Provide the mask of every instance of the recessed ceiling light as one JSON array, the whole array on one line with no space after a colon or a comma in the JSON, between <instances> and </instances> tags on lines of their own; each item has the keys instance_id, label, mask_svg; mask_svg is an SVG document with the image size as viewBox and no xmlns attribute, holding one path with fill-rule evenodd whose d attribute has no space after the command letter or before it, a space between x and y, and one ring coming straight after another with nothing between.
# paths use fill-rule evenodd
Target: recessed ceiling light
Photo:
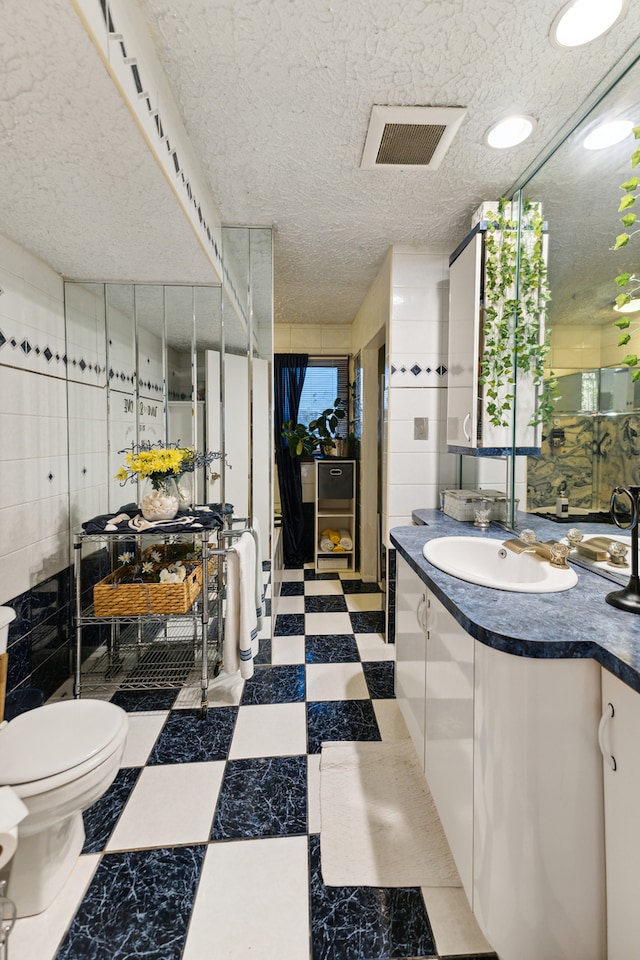
<instances>
[{"instance_id":1,"label":"recessed ceiling light","mask_svg":"<svg viewBox=\"0 0 640 960\"><path fill-rule=\"evenodd\" d=\"M616 311L622 313L633 313L640 310L640 298L634 298L625 304L618 306L617 304L612 308Z\"/></svg>"},{"instance_id":2,"label":"recessed ceiling light","mask_svg":"<svg viewBox=\"0 0 640 960\"><path fill-rule=\"evenodd\" d=\"M578 47L588 43L610 30L627 12L630 0L571 0L560 11L553 22L549 36L555 45L564 48Z\"/></svg>"},{"instance_id":3,"label":"recessed ceiling light","mask_svg":"<svg viewBox=\"0 0 640 960\"><path fill-rule=\"evenodd\" d=\"M631 134L633 129L633 122L618 120L601 124L589 133L583 142L583 148L591 150L597 150L606 148L621 142Z\"/></svg>"},{"instance_id":4,"label":"recessed ceiling light","mask_svg":"<svg viewBox=\"0 0 640 960\"><path fill-rule=\"evenodd\" d=\"M497 149L504 149L521 143L529 137L535 128L536 122L532 117L521 115L516 115L508 117L497 123L485 134L485 142L491 147Z\"/></svg>"}]
</instances>

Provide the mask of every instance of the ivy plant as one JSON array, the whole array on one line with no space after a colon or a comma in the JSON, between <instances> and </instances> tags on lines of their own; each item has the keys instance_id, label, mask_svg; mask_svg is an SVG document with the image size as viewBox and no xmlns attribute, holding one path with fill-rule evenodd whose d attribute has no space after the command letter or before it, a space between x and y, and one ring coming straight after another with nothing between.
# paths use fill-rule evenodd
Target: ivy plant
<instances>
[{"instance_id":1,"label":"ivy plant","mask_svg":"<svg viewBox=\"0 0 640 960\"><path fill-rule=\"evenodd\" d=\"M544 223L539 204L530 199L522 201L522 218L518 240L518 222L510 216L511 203L504 198L499 201L497 212L487 214L488 226L485 240L484 345L479 381L484 388L487 417L495 427L509 426L509 416L515 397L516 369L528 374L534 387L539 388L537 406L529 425L535 425L549 420L557 398L557 385L554 380L543 390L545 360L550 348L549 331L545 330L546 306L550 298L543 247Z\"/></svg>"},{"instance_id":2,"label":"ivy plant","mask_svg":"<svg viewBox=\"0 0 640 960\"><path fill-rule=\"evenodd\" d=\"M625 248L633 237L640 232L640 228L632 229L637 221L637 215L632 209L635 205L640 184L640 177L633 176L620 186L624 193L619 205L618 212L623 214L620 218L624 231L616 237L615 243L612 249L617 250ZM615 277L615 282L622 291L615 298L616 305L620 307L628 303L636 296L640 295L640 276L634 272L624 272ZM614 321L614 325L621 331L626 331L630 327L631 319L627 316ZM637 354L628 354L621 362L631 368L638 366L639 358ZM640 145L637 145L631 157L631 166L634 170L640 163ZM617 345L621 347L629 343L631 336L629 332L621 333ZM632 381L637 382L640 378L640 369L633 369L631 373ZM633 133L636 141L640 140L640 126L633 127Z\"/></svg>"}]
</instances>

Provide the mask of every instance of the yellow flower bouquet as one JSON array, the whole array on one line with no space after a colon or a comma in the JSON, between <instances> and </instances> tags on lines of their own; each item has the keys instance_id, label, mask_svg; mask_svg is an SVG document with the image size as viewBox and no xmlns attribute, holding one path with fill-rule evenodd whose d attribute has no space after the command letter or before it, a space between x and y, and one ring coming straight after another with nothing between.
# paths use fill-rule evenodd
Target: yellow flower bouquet
<instances>
[{"instance_id":1,"label":"yellow flower bouquet","mask_svg":"<svg viewBox=\"0 0 640 960\"><path fill-rule=\"evenodd\" d=\"M168 476L175 477L183 471L185 462L193 461L193 450L181 448L161 448L127 452L125 458L125 466L121 467L116 474L116 479L124 483L129 480L144 479L149 479L154 490L161 489L162 481Z\"/></svg>"}]
</instances>

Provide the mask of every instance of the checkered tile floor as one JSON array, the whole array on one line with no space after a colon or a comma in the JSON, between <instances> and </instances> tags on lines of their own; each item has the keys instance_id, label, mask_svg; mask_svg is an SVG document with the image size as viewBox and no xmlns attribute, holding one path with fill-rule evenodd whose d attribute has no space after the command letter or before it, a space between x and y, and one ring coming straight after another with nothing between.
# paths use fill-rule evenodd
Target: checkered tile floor
<instances>
[{"instance_id":1,"label":"checkered tile floor","mask_svg":"<svg viewBox=\"0 0 640 960\"><path fill-rule=\"evenodd\" d=\"M394 740L408 735L393 695L394 647L383 642L382 593L357 577L301 570L286 570L274 629L267 617L254 677L247 681L221 674L210 686L210 710L203 720L188 691L118 692L111 698L129 711L130 733L120 772L106 795L85 813L86 844L69 883L44 915L18 921L10 941L10 955L17 960L210 960L366 960L445 957L472 958L492 956L473 920L460 888L335 888L323 886L319 851L319 761L322 740Z\"/></svg>"}]
</instances>

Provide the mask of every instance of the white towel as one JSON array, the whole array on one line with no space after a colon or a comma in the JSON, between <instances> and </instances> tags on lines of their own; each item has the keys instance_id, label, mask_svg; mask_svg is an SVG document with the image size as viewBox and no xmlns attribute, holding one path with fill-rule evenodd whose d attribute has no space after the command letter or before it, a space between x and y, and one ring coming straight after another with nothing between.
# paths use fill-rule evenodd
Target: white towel
<instances>
[{"instance_id":1,"label":"white towel","mask_svg":"<svg viewBox=\"0 0 640 960\"><path fill-rule=\"evenodd\" d=\"M255 585L257 630L261 631L263 624L264 600L264 590L262 564L261 539L258 519L255 516L252 521L252 527L251 532L253 536L255 547L256 564Z\"/></svg>"},{"instance_id":2,"label":"white towel","mask_svg":"<svg viewBox=\"0 0 640 960\"><path fill-rule=\"evenodd\" d=\"M255 543L253 535L245 531L227 554L226 604L224 632L223 659L225 672L232 673L240 669L241 676L245 679L250 678L254 673L253 659L257 655L259 646L255 599L255 576L256 572Z\"/></svg>"},{"instance_id":3,"label":"white towel","mask_svg":"<svg viewBox=\"0 0 640 960\"><path fill-rule=\"evenodd\" d=\"M334 548L334 544L332 540L328 537L322 537L320 541L320 550L323 552L332 552Z\"/></svg>"},{"instance_id":4,"label":"white towel","mask_svg":"<svg viewBox=\"0 0 640 960\"><path fill-rule=\"evenodd\" d=\"M343 547L346 551L352 550L353 546L353 542L349 531L345 529L342 529L339 531L340 537L339 545Z\"/></svg>"}]
</instances>

